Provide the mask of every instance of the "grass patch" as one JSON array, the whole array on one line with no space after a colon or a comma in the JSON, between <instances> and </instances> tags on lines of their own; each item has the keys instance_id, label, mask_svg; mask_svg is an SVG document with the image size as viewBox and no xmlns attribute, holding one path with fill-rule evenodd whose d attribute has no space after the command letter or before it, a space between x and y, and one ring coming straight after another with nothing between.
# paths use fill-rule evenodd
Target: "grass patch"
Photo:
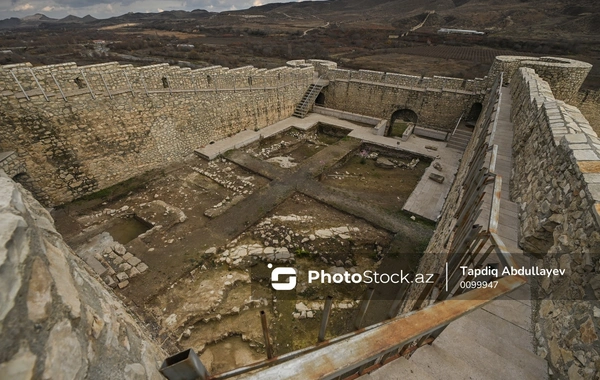
<instances>
[{"instance_id":1,"label":"grass patch","mask_svg":"<svg viewBox=\"0 0 600 380\"><path fill-rule=\"evenodd\" d=\"M401 121L395 121L391 128L390 132L390 136L394 136L401 137L409 125L408 123Z\"/></svg>"}]
</instances>

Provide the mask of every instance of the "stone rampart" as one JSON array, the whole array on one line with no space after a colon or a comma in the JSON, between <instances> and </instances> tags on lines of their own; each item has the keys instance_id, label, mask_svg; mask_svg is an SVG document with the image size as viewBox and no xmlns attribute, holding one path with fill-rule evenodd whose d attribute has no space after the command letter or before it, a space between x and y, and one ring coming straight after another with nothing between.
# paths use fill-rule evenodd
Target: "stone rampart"
<instances>
[{"instance_id":1,"label":"stone rampart","mask_svg":"<svg viewBox=\"0 0 600 380\"><path fill-rule=\"evenodd\" d=\"M514 76L517 70L521 67L526 67L534 69L537 74L548 83L553 92L556 99L568 102L576 97L579 90L582 84L592 67L590 63L565 58L547 57L507 56L497 56L489 71L488 78L495 78L500 72L504 72L504 78L505 84L508 84Z\"/></svg>"},{"instance_id":2,"label":"stone rampart","mask_svg":"<svg viewBox=\"0 0 600 380\"><path fill-rule=\"evenodd\" d=\"M577 107L586 118L597 133L600 133L600 91L587 90L578 92L576 96L572 98L568 103L576 107Z\"/></svg>"},{"instance_id":3,"label":"stone rampart","mask_svg":"<svg viewBox=\"0 0 600 380\"><path fill-rule=\"evenodd\" d=\"M162 379L157 367L167 354L149 338L148 334L99 279L85 269L85 265L70 249L55 230L51 216L28 192L0 171L0 274L0 379Z\"/></svg>"},{"instance_id":4,"label":"stone rampart","mask_svg":"<svg viewBox=\"0 0 600 380\"><path fill-rule=\"evenodd\" d=\"M325 78L329 80L329 85L323 89L325 107L356 113L389 120L394 112L403 109L408 109L416 113L418 117L417 125L448 131L451 131L462 114L469 111L472 105L483 100L487 81L481 80L464 80L455 78L435 77L421 77L364 70L356 71L336 69L330 69Z\"/></svg>"},{"instance_id":5,"label":"stone rampart","mask_svg":"<svg viewBox=\"0 0 600 380\"><path fill-rule=\"evenodd\" d=\"M60 204L110 186L154 168L182 158L201 146L244 130L261 128L291 116L312 79L314 70L312 65L299 68L283 67L270 70L261 70L249 66L230 70L217 66L194 70L161 64L136 68L115 62L81 67L71 63L33 68L29 63L0 67L0 122L4 127L0 131L0 150L17 152L32 180L36 197L46 205Z\"/></svg>"},{"instance_id":6,"label":"stone rampart","mask_svg":"<svg viewBox=\"0 0 600 380\"><path fill-rule=\"evenodd\" d=\"M543 300L538 304L535 329L539 355L548 359L553 372L563 377L591 379L598 370L596 363L600 362L600 343L598 339L600 296L600 140L579 110L555 98L550 84L542 79L532 68L520 68L511 80L513 103L512 115L515 131L513 146L514 158L511 197L521 205L520 243L524 251L536 254L539 259L537 264L546 268L558 268L566 270L566 275L551 280L547 278L538 283L538 297Z\"/></svg>"}]
</instances>

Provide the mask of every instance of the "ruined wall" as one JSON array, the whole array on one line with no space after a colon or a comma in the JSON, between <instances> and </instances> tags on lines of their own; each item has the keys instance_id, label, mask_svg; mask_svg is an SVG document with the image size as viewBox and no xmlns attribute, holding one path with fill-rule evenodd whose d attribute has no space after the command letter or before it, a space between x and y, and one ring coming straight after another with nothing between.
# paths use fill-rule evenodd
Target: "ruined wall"
<instances>
[{"instance_id":1,"label":"ruined wall","mask_svg":"<svg viewBox=\"0 0 600 380\"><path fill-rule=\"evenodd\" d=\"M513 142L514 162L511 197L521 204L520 243L525 252L535 253L540 259L537 264L544 267L565 269L567 274L552 281L546 278L538 283L538 297L543 300L538 303L535 330L539 354L548 359L553 373L573 378L591 379L597 373L600 360L600 344L597 333L600 323L600 221L600 140L578 109L555 99L551 86L531 69L521 67L512 79L513 107L512 111L515 133Z\"/></svg>"},{"instance_id":2,"label":"ruined wall","mask_svg":"<svg viewBox=\"0 0 600 380\"><path fill-rule=\"evenodd\" d=\"M564 58L548 57L504 56L497 56L489 71L488 78L495 78L500 72L504 72L504 78L505 84L509 83L517 71L521 67L528 67L534 69L537 74L548 83L553 92L556 99L562 100L568 102L576 97L580 88L592 67L592 65L585 62Z\"/></svg>"},{"instance_id":3,"label":"ruined wall","mask_svg":"<svg viewBox=\"0 0 600 380\"><path fill-rule=\"evenodd\" d=\"M84 268L85 264L77 258L55 230L51 216L30 194L0 171L0 337L0 378L5 379L162 379L156 367L167 356L149 337L112 293Z\"/></svg>"},{"instance_id":4,"label":"ruined wall","mask_svg":"<svg viewBox=\"0 0 600 380\"><path fill-rule=\"evenodd\" d=\"M190 154L195 149L245 129L261 128L291 116L313 76L313 67L293 68L285 67L269 70L244 67L230 70L220 67L190 70L164 64L137 68L113 63L79 67L72 63L32 68L27 64L5 66L0 69L0 140L0 150L14 150L24 163L36 189L36 198L46 205L60 204L112 185Z\"/></svg>"},{"instance_id":5,"label":"ruined wall","mask_svg":"<svg viewBox=\"0 0 600 380\"><path fill-rule=\"evenodd\" d=\"M431 77L424 77L364 70L355 71L329 68L323 78L329 79L329 85L323 89L325 107L389 120L393 112L402 109L410 109L418 115L418 125L447 131L451 131L455 126L456 122L463 112L467 112L474 103L482 101L488 83L485 79L467 80L437 76Z\"/></svg>"},{"instance_id":6,"label":"ruined wall","mask_svg":"<svg viewBox=\"0 0 600 380\"><path fill-rule=\"evenodd\" d=\"M19 159L17 154L13 150L8 152L0 152L0 170L4 171L8 176L13 177L26 171L26 169L22 161Z\"/></svg>"}]
</instances>

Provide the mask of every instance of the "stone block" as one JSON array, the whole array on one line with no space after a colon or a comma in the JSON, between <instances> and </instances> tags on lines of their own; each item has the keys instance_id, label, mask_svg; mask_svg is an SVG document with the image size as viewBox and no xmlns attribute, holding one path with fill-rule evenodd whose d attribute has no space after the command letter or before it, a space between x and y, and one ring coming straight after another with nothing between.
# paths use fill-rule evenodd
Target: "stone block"
<instances>
[{"instance_id":1,"label":"stone block","mask_svg":"<svg viewBox=\"0 0 600 380\"><path fill-rule=\"evenodd\" d=\"M96 258L92 256L88 256L85 260L88 265L100 276L104 275L107 271L107 270Z\"/></svg>"},{"instance_id":2,"label":"stone block","mask_svg":"<svg viewBox=\"0 0 600 380\"><path fill-rule=\"evenodd\" d=\"M128 279L130 277L124 272L120 272L116 274L117 279L121 282Z\"/></svg>"},{"instance_id":3,"label":"stone block","mask_svg":"<svg viewBox=\"0 0 600 380\"><path fill-rule=\"evenodd\" d=\"M129 285L129 281L127 280L120 282L118 284L119 289L122 289L128 286Z\"/></svg>"},{"instance_id":4,"label":"stone block","mask_svg":"<svg viewBox=\"0 0 600 380\"><path fill-rule=\"evenodd\" d=\"M445 178L444 176L435 173L431 173L429 176L430 179L441 184L442 183L444 182Z\"/></svg>"},{"instance_id":5,"label":"stone block","mask_svg":"<svg viewBox=\"0 0 600 380\"><path fill-rule=\"evenodd\" d=\"M126 261L131 265L135 267L142 261L140 259L134 256L130 258Z\"/></svg>"},{"instance_id":6,"label":"stone block","mask_svg":"<svg viewBox=\"0 0 600 380\"><path fill-rule=\"evenodd\" d=\"M136 266L136 267L139 272L139 273L143 273L148 270L148 266L143 262L142 262Z\"/></svg>"}]
</instances>

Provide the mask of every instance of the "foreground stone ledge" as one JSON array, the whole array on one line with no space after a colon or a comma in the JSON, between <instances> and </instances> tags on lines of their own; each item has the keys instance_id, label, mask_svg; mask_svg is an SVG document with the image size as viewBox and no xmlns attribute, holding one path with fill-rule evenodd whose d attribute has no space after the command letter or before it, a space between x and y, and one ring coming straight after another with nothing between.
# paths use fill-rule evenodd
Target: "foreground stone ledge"
<instances>
[{"instance_id":1,"label":"foreground stone ledge","mask_svg":"<svg viewBox=\"0 0 600 380\"><path fill-rule=\"evenodd\" d=\"M55 230L50 215L30 194L0 171L0 296L0 377L8 379L149 379L158 380L162 378L157 367L167 354L150 338L148 333L115 297L70 249ZM127 369L136 368L135 373Z\"/></svg>"}]
</instances>

